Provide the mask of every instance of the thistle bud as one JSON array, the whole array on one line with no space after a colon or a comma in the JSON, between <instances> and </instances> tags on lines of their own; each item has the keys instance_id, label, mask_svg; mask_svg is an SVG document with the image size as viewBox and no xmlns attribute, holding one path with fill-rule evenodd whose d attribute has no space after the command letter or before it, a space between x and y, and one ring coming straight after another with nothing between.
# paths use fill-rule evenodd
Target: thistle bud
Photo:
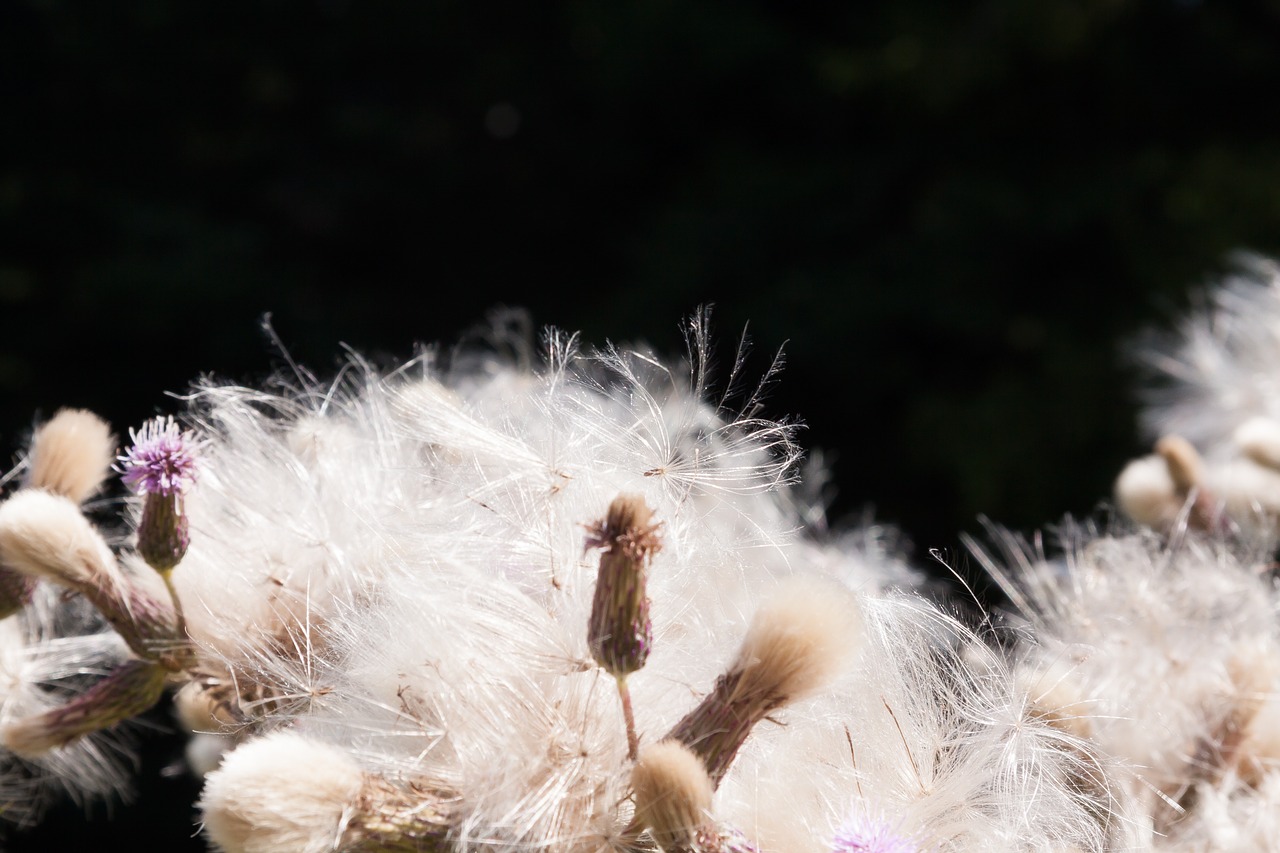
<instances>
[{"instance_id":1,"label":"thistle bud","mask_svg":"<svg viewBox=\"0 0 1280 853\"><path fill-rule=\"evenodd\" d=\"M621 678L644 667L652 643L652 634L646 585L647 563L661 547L652 518L653 514L640 495L623 494L613 500L604 520L595 524L589 534L588 547L602 548L588 632L590 650L597 663L615 677Z\"/></svg>"},{"instance_id":2,"label":"thistle bud","mask_svg":"<svg viewBox=\"0 0 1280 853\"><path fill-rule=\"evenodd\" d=\"M795 578L777 592L774 597L757 611L734 661L701 703L674 727L668 738L682 742L701 758L713 783L718 786L753 727L770 713L821 688L833 678L858 647L862 620L856 602L843 587L810 579Z\"/></svg>"},{"instance_id":3,"label":"thistle bud","mask_svg":"<svg viewBox=\"0 0 1280 853\"><path fill-rule=\"evenodd\" d=\"M189 544L188 522L183 509L183 496L197 476L195 441L191 433L181 431L170 417L152 419L138 431L130 430L132 445L119 461L124 482L137 493L146 497L138 530L137 551L152 568L165 575L182 560Z\"/></svg>"},{"instance_id":4,"label":"thistle bud","mask_svg":"<svg viewBox=\"0 0 1280 853\"><path fill-rule=\"evenodd\" d=\"M87 734L103 729L147 711L160 699L165 685L166 671L154 663L131 659L122 664L88 690L61 707L9 724L3 731L4 744L11 751L24 757L35 757Z\"/></svg>"},{"instance_id":5,"label":"thistle bud","mask_svg":"<svg viewBox=\"0 0 1280 853\"><path fill-rule=\"evenodd\" d=\"M188 519L180 506L180 496L149 494L146 499L142 516L138 528L137 551L146 563L154 569L162 573L170 571L181 561L189 545Z\"/></svg>"}]
</instances>

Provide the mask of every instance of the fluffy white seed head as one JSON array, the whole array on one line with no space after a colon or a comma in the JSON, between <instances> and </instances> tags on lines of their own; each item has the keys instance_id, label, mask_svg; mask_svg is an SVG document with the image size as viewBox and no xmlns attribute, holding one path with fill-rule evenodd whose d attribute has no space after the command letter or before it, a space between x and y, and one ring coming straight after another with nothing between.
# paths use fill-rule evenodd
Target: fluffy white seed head
<instances>
[{"instance_id":1,"label":"fluffy white seed head","mask_svg":"<svg viewBox=\"0 0 1280 853\"><path fill-rule=\"evenodd\" d=\"M336 849L346 820L363 786L363 776L358 766L341 750L290 732L277 732L247 743L224 757L221 767L208 775L200 803L205 831L211 841L224 853L322 853Z\"/></svg>"},{"instance_id":2,"label":"fluffy white seed head","mask_svg":"<svg viewBox=\"0 0 1280 853\"><path fill-rule=\"evenodd\" d=\"M62 409L35 430L31 441L25 485L64 496L76 503L82 503L96 492L108 475L114 458L115 440L107 423L90 411L77 409Z\"/></svg>"}]
</instances>

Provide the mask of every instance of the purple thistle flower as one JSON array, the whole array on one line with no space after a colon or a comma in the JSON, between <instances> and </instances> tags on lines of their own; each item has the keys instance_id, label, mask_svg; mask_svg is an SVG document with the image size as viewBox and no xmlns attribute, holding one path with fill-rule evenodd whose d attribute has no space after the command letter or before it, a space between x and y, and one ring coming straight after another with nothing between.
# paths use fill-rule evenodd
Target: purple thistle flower
<instances>
[{"instance_id":1,"label":"purple thistle flower","mask_svg":"<svg viewBox=\"0 0 1280 853\"><path fill-rule=\"evenodd\" d=\"M832 847L832 853L924 853L918 842L909 837L904 836L882 819L878 819L859 811L852 816L836 833Z\"/></svg>"},{"instance_id":2,"label":"purple thistle flower","mask_svg":"<svg viewBox=\"0 0 1280 853\"><path fill-rule=\"evenodd\" d=\"M197 475L196 452L197 446L192 433L180 431L172 417L158 417L149 421L139 430L129 429L132 446L119 458L118 468L126 485L138 494L157 495L167 497L183 494L195 480Z\"/></svg>"}]
</instances>

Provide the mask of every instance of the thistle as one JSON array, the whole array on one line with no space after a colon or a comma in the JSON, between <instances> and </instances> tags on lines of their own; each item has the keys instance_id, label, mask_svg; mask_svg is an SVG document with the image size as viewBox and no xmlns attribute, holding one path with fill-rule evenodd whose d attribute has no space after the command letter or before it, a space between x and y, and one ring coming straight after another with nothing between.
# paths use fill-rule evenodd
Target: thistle
<instances>
[{"instance_id":1,"label":"thistle","mask_svg":"<svg viewBox=\"0 0 1280 853\"><path fill-rule=\"evenodd\" d=\"M130 430L132 445L118 461L123 480L135 493L146 496L143 511L138 527L137 551L149 565L165 576L182 560L189 544L188 521L183 508L183 496L197 477L196 446L192 433L180 431L172 417L152 419L140 431Z\"/></svg>"},{"instance_id":2,"label":"thistle","mask_svg":"<svg viewBox=\"0 0 1280 853\"><path fill-rule=\"evenodd\" d=\"M616 678L626 722L629 756L634 761L638 752L638 740L626 677L644 666L652 644L652 630L646 584L646 569L651 558L661 547L652 518L652 512L639 494L623 494L613 500L605 518L592 527L586 545L602 549L588 630L589 647L596 662Z\"/></svg>"},{"instance_id":3,"label":"thistle","mask_svg":"<svg viewBox=\"0 0 1280 853\"><path fill-rule=\"evenodd\" d=\"M702 702L678 723L667 737L685 744L701 758L713 783L718 786L754 726L774 711L821 688L832 679L858 645L862 619L856 604L841 587L809 579L795 578L757 611L735 659Z\"/></svg>"}]
</instances>

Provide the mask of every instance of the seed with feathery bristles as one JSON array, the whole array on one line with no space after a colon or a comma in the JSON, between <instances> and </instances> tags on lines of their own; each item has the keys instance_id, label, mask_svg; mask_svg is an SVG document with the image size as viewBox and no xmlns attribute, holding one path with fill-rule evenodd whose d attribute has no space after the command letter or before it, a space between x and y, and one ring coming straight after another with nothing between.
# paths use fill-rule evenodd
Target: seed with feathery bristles
<instances>
[{"instance_id":1,"label":"seed with feathery bristles","mask_svg":"<svg viewBox=\"0 0 1280 853\"><path fill-rule=\"evenodd\" d=\"M862 622L856 600L841 586L811 578L793 578L757 611L734 661L701 703L675 726L668 737L684 743L702 759L714 784L718 786L753 727L770 713L821 688L832 679L858 648Z\"/></svg>"}]
</instances>

